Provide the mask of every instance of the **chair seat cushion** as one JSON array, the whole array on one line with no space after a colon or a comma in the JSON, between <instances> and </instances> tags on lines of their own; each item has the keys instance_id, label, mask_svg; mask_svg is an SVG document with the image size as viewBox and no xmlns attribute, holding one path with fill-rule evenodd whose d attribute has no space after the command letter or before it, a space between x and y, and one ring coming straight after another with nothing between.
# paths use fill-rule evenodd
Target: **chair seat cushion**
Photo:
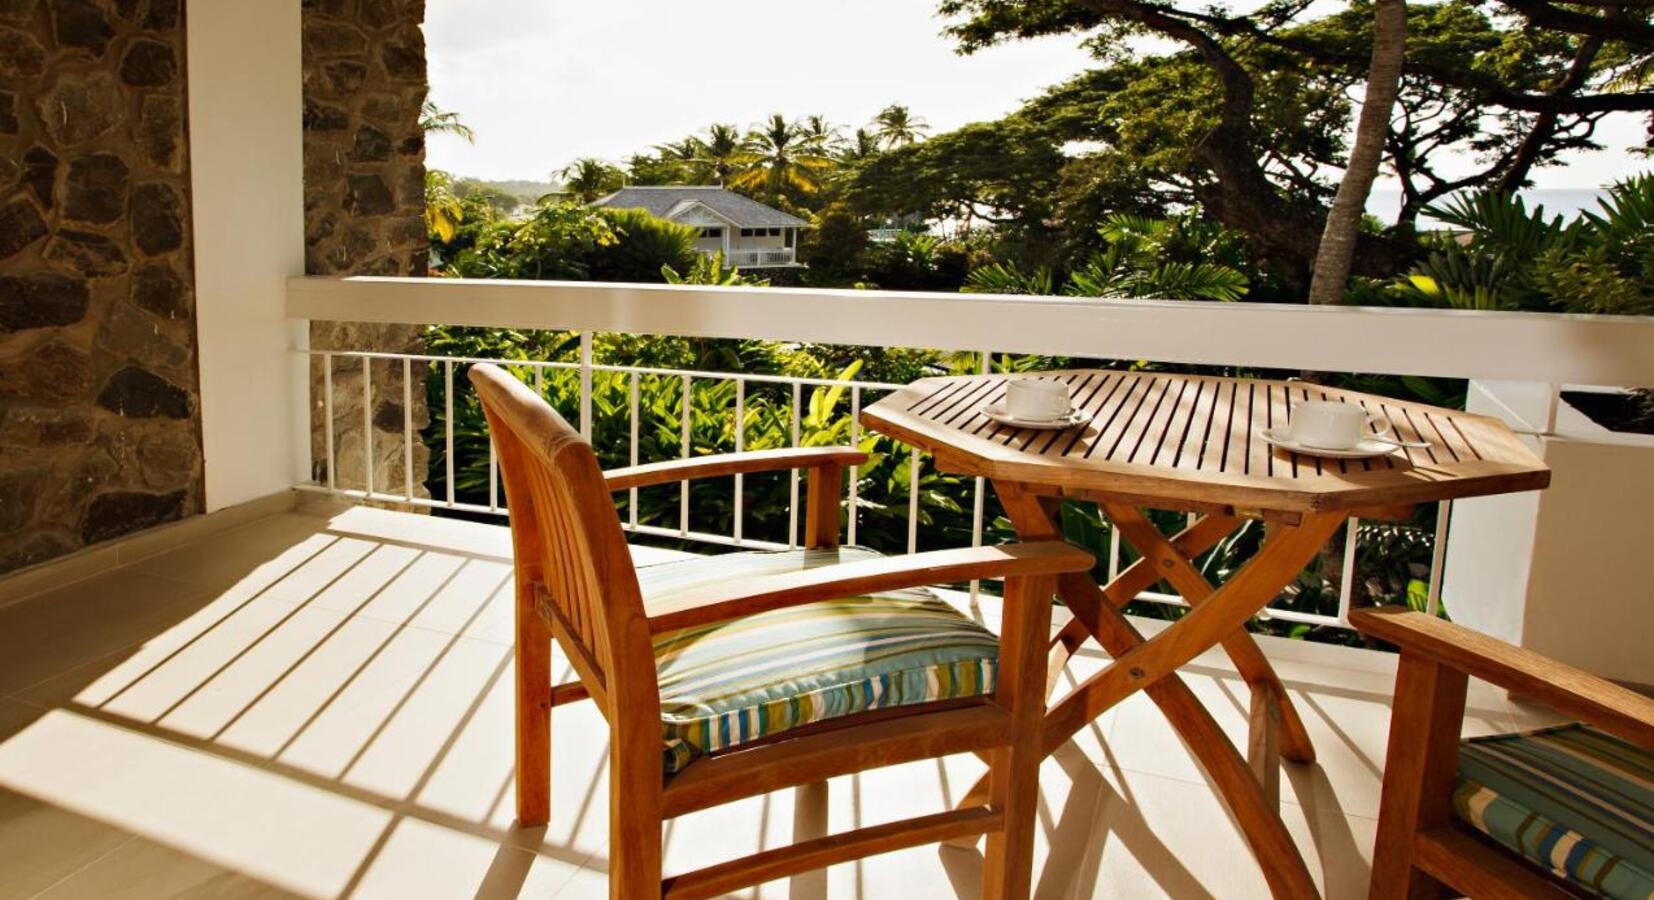
<instances>
[{"instance_id":1,"label":"chair seat cushion","mask_svg":"<svg viewBox=\"0 0 1654 900\"><path fill-rule=\"evenodd\" d=\"M1654 897L1654 754L1589 726L1574 724L1527 733L1466 740L1461 747L1454 805L1457 816L1473 828L1548 871L1599 896L1643 900Z\"/></svg>"},{"instance_id":2,"label":"chair seat cushion","mask_svg":"<svg viewBox=\"0 0 1654 900\"><path fill-rule=\"evenodd\" d=\"M676 772L696 758L805 725L872 710L989 694L995 688L998 642L993 634L927 590L917 589L817 602L658 635L654 643L660 685L666 772ZM641 568L638 575L646 604L701 585L779 573L878 556L862 547L703 557Z\"/></svg>"}]
</instances>

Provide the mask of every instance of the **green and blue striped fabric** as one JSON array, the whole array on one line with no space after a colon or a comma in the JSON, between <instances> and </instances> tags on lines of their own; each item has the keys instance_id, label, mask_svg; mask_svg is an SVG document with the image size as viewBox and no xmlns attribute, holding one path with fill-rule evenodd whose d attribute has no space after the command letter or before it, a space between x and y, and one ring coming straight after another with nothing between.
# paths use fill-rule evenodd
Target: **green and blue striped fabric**
<instances>
[{"instance_id":1,"label":"green and blue striped fabric","mask_svg":"<svg viewBox=\"0 0 1654 900\"><path fill-rule=\"evenodd\" d=\"M1461 747L1453 806L1458 816L1470 826L1550 872L1597 895L1622 900L1654 899L1654 753L1585 725L1574 724L1527 733L1466 740Z\"/></svg>"},{"instance_id":2,"label":"green and blue striped fabric","mask_svg":"<svg viewBox=\"0 0 1654 900\"><path fill-rule=\"evenodd\" d=\"M995 688L998 647L997 637L928 591L920 589L818 602L659 635L654 639L662 706L665 771L677 772L696 758L811 723L878 709L987 694ZM843 549L730 554L641 567L638 577L646 600L657 600L701 585L774 574L878 556L860 547Z\"/></svg>"}]
</instances>

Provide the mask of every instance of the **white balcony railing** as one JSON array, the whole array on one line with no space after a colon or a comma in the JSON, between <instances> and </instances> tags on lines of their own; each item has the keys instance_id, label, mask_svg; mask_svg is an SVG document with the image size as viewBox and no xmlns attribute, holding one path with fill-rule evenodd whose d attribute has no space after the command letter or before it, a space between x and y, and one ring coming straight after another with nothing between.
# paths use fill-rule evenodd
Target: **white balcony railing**
<instances>
[{"instance_id":1,"label":"white balcony railing","mask_svg":"<svg viewBox=\"0 0 1654 900\"><path fill-rule=\"evenodd\" d=\"M778 248L774 249L733 249L725 252L726 265L738 268L755 268L789 266L796 264L796 250L792 248ZM703 251L710 255L712 251Z\"/></svg>"},{"instance_id":2,"label":"white balcony railing","mask_svg":"<svg viewBox=\"0 0 1654 900\"><path fill-rule=\"evenodd\" d=\"M798 443L806 389L841 387L850 394L851 440L860 439L859 410L869 398L896 386L882 383L599 364L592 361L593 333L609 332L971 350L985 372L995 353L1037 354L1211 365L1435 376L1544 383L1553 399L1563 384L1654 385L1654 318L1615 318L1512 313L1042 298L888 292L424 279L299 279L289 283L288 312L295 319L468 325L579 331L579 361L519 363L540 388L551 372L578 372L579 426L591 434L594 375L611 372L627 384L631 463L639 461L640 378L676 378L686 412L698 381L733 383L733 422L742 423L747 393L758 386L788 392L791 442ZM501 515L497 469L490 447L488 503L463 503L454 496L454 380L456 367L481 360L423 355L305 350L323 363L328 483L301 487L370 499ZM372 362L400 361L406 387L419 367L440 367L446 416L446 497L415 497L412 406L404 399L403 493L372 492ZM336 483L332 373L360 366L364 404L364 490ZM691 531L688 485L681 487L677 529L639 523L635 490L626 527L637 533L756 548L797 546L798 478L790 482L791 515L787 543L756 540L745 534L739 475L730 534ZM1273 609L1269 615L1287 621L1347 628L1357 570L1359 522L1347 528L1335 615ZM1438 607L1451 503L1442 503L1437 515L1428 583L1430 608ZM918 548L921 453L908 447L907 547ZM986 486L977 478L972 490L971 541L982 541ZM851 473L848 539L859 535L858 479ZM1121 568L1121 545L1111 530L1108 557L1111 575ZM684 415L679 451L690 454L689 416ZM1150 592L1140 599L1182 605L1181 597ZM735 427L735 449L745 448L744 428Z\"/></svg>"}]
</instances>

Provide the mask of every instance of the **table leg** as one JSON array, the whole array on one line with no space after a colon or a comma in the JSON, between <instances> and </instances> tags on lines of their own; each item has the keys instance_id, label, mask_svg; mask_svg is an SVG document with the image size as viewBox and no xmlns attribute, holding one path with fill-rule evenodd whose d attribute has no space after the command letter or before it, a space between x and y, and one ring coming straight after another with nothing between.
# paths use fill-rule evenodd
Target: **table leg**
<instances>
[{"instance_id":1,"label":"table leg","mask_svg":"<svg viewBox=\"0 0 1654 900\"><path fill-rule=\"evenodd\" d=\"M1318 893L1298 850L1244 758L1176 673L1176 669L1239 628L1308 562L1343 521L1340 515L1307 515L1301 524L1277 533L1254 560L1199 607L1152 640L1145 640L1087 575L1070 575L1059 578L1058 593L1090 634L1116 659L1113 664L1090 678L1047 713L1045 747L1050 752L1108 708L1138 690L1148 693L1202 764L1250 844L1273 894L1278 897L1314 897ZM1051 509L1015 484L995 484L1018 535L1027 541L1061 537Z\"/></svg>"},{"instance_id":2,"label":"table leg","mask_svg":"<svg viewBox=\"0 0 1654 900\"><path fill-rule=\"evenodd\" d=\"M1173 537L1170 544L1181 554L1192 559L1211 549L1241 525L1243 520L1224 516L1206 515ZM1139 559L1120 572L1101 590L1115 609L1122 609L1162 578L1149 559ZM1070 619L1052 642L1052 653L1048 670L1049 683L1047 697L1053 692L1063 669L1091 634L1079 619ZM1060 499L1043 496L1040 500L1041 507L1053 521L1057 521Z\"/></svg>"},{"instance_id":3,"label":"table leg","mask_svg":"<svg viewBox=\"0 0 1654 900\"><path fill-rule=\"evenodd\" d=\"M1101 503L1105 515L1132 547L1195 608L1206 602L1216 590L1195 565L1190 554L1175 546L1136 508L1124 504ZM1281 730L1281 753L1288 759L1302 763L1313 763L1315 756L1312 743L1300 717L1274 670L1250 634L1241 629L1224 638L1222 645L1256 697L1258 688L1267 688L1278 710Z\"/></svg>"}]
</instances>

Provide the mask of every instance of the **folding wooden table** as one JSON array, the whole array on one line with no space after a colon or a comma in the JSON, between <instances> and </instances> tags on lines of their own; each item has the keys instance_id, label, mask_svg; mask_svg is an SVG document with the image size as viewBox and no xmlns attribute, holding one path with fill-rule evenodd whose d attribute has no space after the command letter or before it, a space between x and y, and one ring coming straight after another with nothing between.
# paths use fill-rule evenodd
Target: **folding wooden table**
<instances>
[{"instance_id":1,"label":"folding wooden table","mask_svg":"<svg viewBox=\"0 0 1654 900\"><path fill-rule=\"evenodd\" d=\"M1139 690L1150 696L1193 752L1242 829L1275 897L1314 897L1315 885L1278 812L1279 760L1313 762L1315 753L1304 725L1271 666L1244 627L1304 569L1348 518L1400 518L1421 502L1545 488L1550 472L1502 423L1493 418L1304 383L1124 371L1094 370L923 379L893 393L862 411L864 425L931 453L939 470L989 478L1021 540L1062 538L1057 509L1065 498L1095 503L1141 557L1103 586L1084 574L1061 577L1057 593L1074 617L1052 642L1051 672L1057 673L1088 636L1098 641L1114 661L1046 711L1043 742L1047 755L1108 709ZM1355 403L1386 420L1399 438L1430 445L1367 460L1331 460L1275 450L1256 434L1260 429L1288 424L1292 405L1313 398ZM1249 749L1244 757L1176 673L1179 667L1220 643L1251 689ZM1085 422L1062 432L1000 426L983 414L984 407L1003 400L1008 380L1031 376L1065 382ZM1271 527L1260 552L1221 586L1210 584L1193 561L1249 520L1262 519ZM1172 584L1192 609L1149 640L1120 612L1129 601L1161 580ZM1168 538L1147 519L1144 508L1199 514L1183 532Z\"/></svg>"}]
</instances>

